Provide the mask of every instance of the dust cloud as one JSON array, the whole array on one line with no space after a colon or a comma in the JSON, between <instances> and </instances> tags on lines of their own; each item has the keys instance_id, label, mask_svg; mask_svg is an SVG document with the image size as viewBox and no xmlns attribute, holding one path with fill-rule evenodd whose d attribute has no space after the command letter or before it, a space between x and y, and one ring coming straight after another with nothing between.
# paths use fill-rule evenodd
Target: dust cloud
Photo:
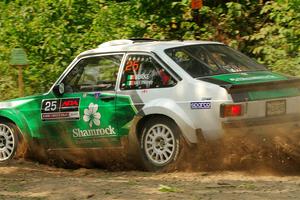
<instances>
[{"instance_id":1,"label":"dust cloud","mask_svg":"<svg viewBox=\"0 0 300 200\"><path fill-rule=\"evenodd\" d=\"M179 156L179 162L164 171L168 172L173 171L214 171L241 170L253 173L270 174L296 174L300 172L300 131L289 132L283 129L274 129L274 126L269 133L264 130L249 133L241 129L237 129L233 132L226 133L222 139L214 142L201 142L196 146L190 146L183 149ZM30 144L30 148L23 143L17 157L28 159L52 166L63 168L76 169L84 167L87 168L97 168L115 171L132 170L144 170L135 165L128 156L126 146L123 148L105 148L104 150L90 149L75 149L51 150L53 151L46 150L41 146Z\"/></svg>"},{"instance_id":2,"label":"dust cloud","mask_svg":"<svg viewBox=\"0 0 300 200\"><path fill-rule=\"evenodd\" d=\"M183 163L183 165L179 167L184 171L209 171L242 170L257 174L276 174L280 175L291 174L296 174L300 173L300 130L290 131L272 126L270 126L270 130L258 129L255 131L247 132L244 128L236 129L232 132L227 132L221 140L212 142L201 142L197 147L189 148L185 153L186 157Z\"/></svg>"}]
</instances>

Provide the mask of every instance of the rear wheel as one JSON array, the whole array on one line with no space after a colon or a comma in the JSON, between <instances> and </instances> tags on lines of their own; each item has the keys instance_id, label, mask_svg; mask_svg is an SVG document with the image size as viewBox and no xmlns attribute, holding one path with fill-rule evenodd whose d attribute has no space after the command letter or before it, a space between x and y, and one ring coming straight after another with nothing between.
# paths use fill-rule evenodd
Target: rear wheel
<instances>
[{"instance_id":1,"label":"rear wheel","mask_svg":"<svg viewBox=\"0 0 300 200\"><path fill-rule=\"evenodd\" d=\"M181 133L177 125L171 120L167 118L162 118L154 118L147 121L143 129L142 135L140 138L140 143L143 163L145 168L150 171L154 171L169 170L175 169L177 164L179 160L179 156L183 149L184 143L183 139L181 139Z\"/></svg>"},{"instance_id":2,"label":"rear wheel","mask_svg":"<svg viewBox=\"0 0 300 200\"><path fill-rule=\"evenodd\" d=\"M13 158L16 152L17 148L18 141L18 137L17 130L15 125L11 123L0 123L0 162L5 162Z\"/></svg>"}]
</instances>

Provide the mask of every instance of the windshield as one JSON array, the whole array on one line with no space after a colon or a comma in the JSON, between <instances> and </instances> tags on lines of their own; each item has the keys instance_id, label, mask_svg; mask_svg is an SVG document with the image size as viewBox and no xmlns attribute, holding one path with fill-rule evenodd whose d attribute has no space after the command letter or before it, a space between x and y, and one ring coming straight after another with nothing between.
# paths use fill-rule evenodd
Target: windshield
<instances>
[{"instance_id":1,"label":"windshield","mask_svg":"<svg viewBox=\"0 0 300 200\"><path fill-rule=\"evenodd\" d=\"M245 72L262 70L266 70L265 67L257 63L245 55L229 47L224 45L214 44L209 44L205 45L195 45L178 47L170 49L165 50L166 54L170 57L181 67L194 78L215 75L220 74L224 74L240 72Z\"/></svg>"}]
</instances>

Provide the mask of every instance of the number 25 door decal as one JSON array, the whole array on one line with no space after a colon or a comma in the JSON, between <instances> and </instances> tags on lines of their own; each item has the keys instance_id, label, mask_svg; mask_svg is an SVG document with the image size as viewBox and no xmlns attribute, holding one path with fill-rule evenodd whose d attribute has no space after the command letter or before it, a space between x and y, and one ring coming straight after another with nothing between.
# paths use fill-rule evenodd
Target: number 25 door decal
<instances>
[{"instance_id":1,"label":"number 25 door decal","mask_svg":"<svg viewBox=\"0 0 300 200\"><path fill-rule=\"evenodd\" d=\"M65 99L47 99L42 101L41 110L41 117L43 121L54 120L63 120L61 119L68 120L78 120L80 117L79 110L80 98L69 98Z\"/></svg>"}]
</instances>

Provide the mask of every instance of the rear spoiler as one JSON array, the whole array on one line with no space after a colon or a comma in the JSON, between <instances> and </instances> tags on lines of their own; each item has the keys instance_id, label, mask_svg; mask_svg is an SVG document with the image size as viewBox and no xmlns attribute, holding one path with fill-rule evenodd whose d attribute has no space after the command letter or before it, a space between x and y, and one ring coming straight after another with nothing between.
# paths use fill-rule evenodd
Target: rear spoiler
<instances>
[{"instance_id":1,"label":"rear spoiler","mask_svg":"<svg viewBox=\"0 0 300 200\"><path fill-rule=\"evenodd\" d=\"M271 90L277 89L290 88L299 88L300 90L300 78L294 78L292 79L286 80L274 81L259 83L242 84L238 85L229 84L219 85L222 87L226 89L228 93L232 94L234 93L238 93L252 91Z\"/></svg>"}]
</instances>

